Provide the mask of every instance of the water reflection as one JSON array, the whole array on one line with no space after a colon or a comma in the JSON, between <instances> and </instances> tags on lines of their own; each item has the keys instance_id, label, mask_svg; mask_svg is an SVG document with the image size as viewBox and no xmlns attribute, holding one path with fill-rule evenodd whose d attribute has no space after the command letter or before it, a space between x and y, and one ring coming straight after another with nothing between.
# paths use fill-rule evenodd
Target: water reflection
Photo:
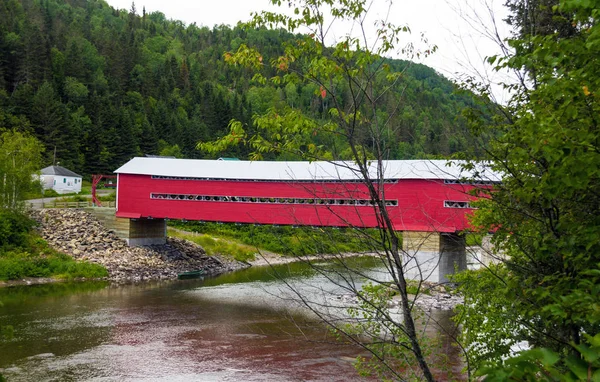
<instances>
[{"instance_id":1,"label":"water reflection","mask_svg":"<svg viewBox=\"0 0 600 382\"><path fill-rule=\"evenodd\" d=\"M161 282L117 286L104 283L56 284L31 287L6 288L0 291L0 323L14 325L15 337L7 342L0 342L0 367L10 381L85 380L121 381L126 380L203 380L296 381L303 380L342 381L359 379L351 363L358 354L357 349L335 342L323 326L315 323L311 315L283 297L289 292L278 277L285 277L286 281L302 283L311 280L323 285L319 274L303 264L290 264L271 268L255 268L210 279ZM375 263L368 260L355 260L368 271L375 272Z\"/></svg>"}]
</instances>

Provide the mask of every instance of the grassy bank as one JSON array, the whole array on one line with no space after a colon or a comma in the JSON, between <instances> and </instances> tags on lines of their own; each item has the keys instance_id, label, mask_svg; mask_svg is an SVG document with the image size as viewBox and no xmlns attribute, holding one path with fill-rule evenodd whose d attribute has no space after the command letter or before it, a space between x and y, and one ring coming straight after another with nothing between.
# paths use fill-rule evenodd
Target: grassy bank
<instances>
[{"instance_id":1,"label":"grassy bank","mask_svg":"<svg viewBox=\"0 0 600 382\"><path fill-rule=\"evenodd\" d=\"M289 256L342 253L351 252L369 252L376 249L376 241L370 238L377 238L377 230L371 229L356 229L316 228L306 227L296 228L288 226L263 226L209 223L192 222L170 221L168 225L183 230L208 235L212 237L234 240L249 246Z\"/></svg>"},{"instance_id":2,"label":"grassy bank","mask_svg":"<svg viewBox=\"0 0 600 382\"><path fill-rule=\"evenodd\" d=\"M76 261L69 256L58 252L49 247L44 240L37 235L34 229L35 222L21 213L10 210L0 210L0 280L14 280L29 277L50 277L64 279L87 278L100 278L108 275L106 269L98 264Z\"/></svg>"},{"instance_id":3,"label":"grassy bank","mask_svg":"<svg viewBox=\"0 0 600 382\"><path fill-rule=\"evenodd\" d=\"M229 256L239 261L250 261L255 259L256 248L248 245L245 245L222 238L215 238L206 234L188 233L172 229L169 229L168 236L189 240L203 247L208 255L218 255Z\"/></svg>"}]
</instances>

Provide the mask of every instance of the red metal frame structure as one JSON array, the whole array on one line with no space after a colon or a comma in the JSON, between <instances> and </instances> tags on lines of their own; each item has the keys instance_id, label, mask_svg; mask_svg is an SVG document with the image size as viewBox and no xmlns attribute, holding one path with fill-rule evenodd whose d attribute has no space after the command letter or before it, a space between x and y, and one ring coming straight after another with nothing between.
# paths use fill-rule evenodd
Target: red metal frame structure
<instances>
[{"instance_id":1,"label":"red metal frame structure","mask_svg":"<svg viewBox=\"0 0 600 382\"><path fill-rule=\"evenodd\" d=\"M92 202L94 206L101 207L102 205L100 201L97 197L97 186L102 180L103 179L115 179L119 177L116 175L114 175L94 174L93 176L92 174Z\"/></svg>"},{"instance_id":2,"label":"red metal frame structure","mask_svg":"<svg viewBox=\"0 0 600 382\"><path fill-rule=\"evenodd\" d=\"M224 165L207 160L191 160L135 158L118 170L117 195L117 216L129 218L178 219L206 221L288 225L377 227L379 223L378 212L371 202L366 185L348 174L332 174L331 165L327 176L303 177L294 178L293 172L297 174L304 166L314 169L315 162L291 162L288 176L273 174L279 170L282 175L285 164L270 162L264 163L239 161ZM436 175L418 173L423 167L421 162L417 170L403 171L402 175L388 177L382 184L388 211L392 219L395 229L399 231L458 232L468 228L467 213L472 210L469 203L474 197L468 192L478 185L465 183L452 174L445 175L442 164L436 163L441 168ZM390 167L413 166L415 161L390 161ZM249 174L250 169L260 169ZM258 178L250 177L258 174Z\"/></svg>"}]
</instances>

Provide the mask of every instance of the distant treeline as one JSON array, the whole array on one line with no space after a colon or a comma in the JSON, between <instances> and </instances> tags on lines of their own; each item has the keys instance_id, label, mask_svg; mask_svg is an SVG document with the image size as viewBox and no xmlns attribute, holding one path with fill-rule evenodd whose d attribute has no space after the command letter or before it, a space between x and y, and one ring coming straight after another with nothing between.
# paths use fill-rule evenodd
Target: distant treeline
<instances>
[{"instance_id":1,"label":"distant treeline","mask_svg":"<svg viewBox=\"0 0 600 382\"><path fill-rule=\"evenodd\" d=\"M223 135L232 117L250 126L253 115L271 109L294 107L317 119L328 118L328 98L319 96L317 86L310 83L278 87L271 83L261 84L252 81L252 74L245 69L224 64L223 53L235 50L243 43L259 50L267 63L282 52L284 43L293 39L293 35L281 30L250 30L239 27L217 26L210 28L169 20L160 12L138 14L134 5L130 11L116 10L101 0L8 0L0 2L0 130L13 129L34 134L45 146L45 166L55 159L62 165L82 174L109 173L135 155L158 154L202 158L205 154L194 148L199 141L209 141ZM390 59L392 69L404 72L401 80L381 103L386 117L391 120L392 158L406 159L436 155L443 156L473 148L460 111L474 102L468 94L454 94L455 85L426 66ZM220 155L245 158L248 153L241 147ZM337 141L334 156L340 156L344 148ZM264 76L274 75L266 64Z\"/></svg>"}]
</instances>

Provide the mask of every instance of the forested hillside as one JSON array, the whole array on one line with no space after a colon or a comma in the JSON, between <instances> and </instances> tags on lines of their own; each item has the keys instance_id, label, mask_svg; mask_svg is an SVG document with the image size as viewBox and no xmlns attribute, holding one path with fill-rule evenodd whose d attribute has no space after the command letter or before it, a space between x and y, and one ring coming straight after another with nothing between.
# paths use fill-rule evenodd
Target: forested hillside
<instances>
[{"instance_id":1,"label":"forested hillside","mask_svg":"<svg viewBox=\"0 0 600 382\"><path fill-rule=\"evenodd\" d=\"M242 44L257 48L268 62L283 52L282 43L295 37L286 32L277 30L249 30L238 27L218 26L211 28L169 20L160 12L138 14L134 6L130 11L116 10L101 0L5 0L0 3L0 130L13 129L34 134L45 146L45 165L51 164L54 158L64 166L83 174L111 172L133 156L159 153L195 158L207 155L194 148L198 142L214 140L226 132L229 121L234 117L250 127L253 115L271 109L300 108L313 118L327 118L328 98L320 95L317 86L309 83L277 87L272 83L263 84L253 81L251 72L225 64L224 53L235 50ZM381 101L394 129L392 139L397 142L390 154L393 159L407 159L429 155L448 155L472 147L459 112L473 101L466 95L455 95L453 84L426 66L390 59L391 68L405 72L389 96ZM246 158L245 147L219 155ZM265 65L263 76L270 77L269 66ZM344 149L338 147L333 157L342 155Z\"/></svg>"}]
</instances>

